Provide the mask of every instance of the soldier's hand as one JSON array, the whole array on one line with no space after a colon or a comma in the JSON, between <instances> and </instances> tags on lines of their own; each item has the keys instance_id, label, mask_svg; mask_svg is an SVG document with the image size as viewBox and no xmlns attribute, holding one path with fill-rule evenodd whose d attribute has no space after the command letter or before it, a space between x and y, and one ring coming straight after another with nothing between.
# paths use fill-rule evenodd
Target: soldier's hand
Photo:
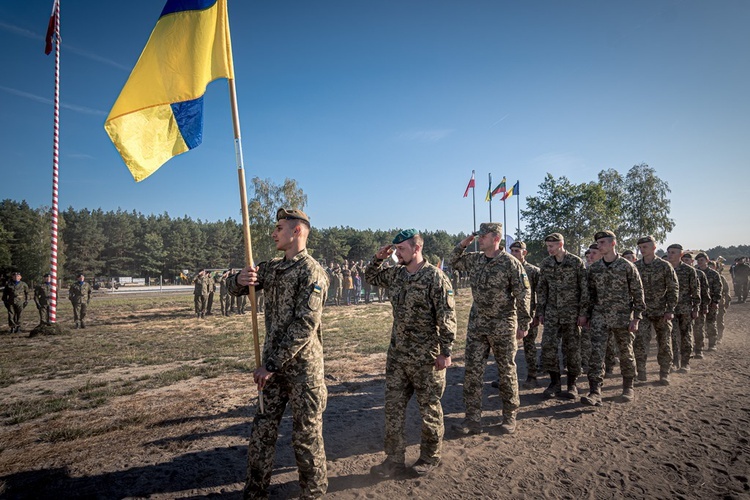
<instances>
[{"instance_id":1,"label":"soldier's hand","mask_svg":"<svg viewBox=\"0 0 750 500\"><path fill-rule=\"evenodd\" d=\"M718 310L718 304L712 303L709 306L709 311L714 311Z\"/></svg>"},{"instance_id":2,"label":"soldier's hand","mask_svg":"<svg viewBox=\"0 0 750 500\"><path fill-rule=\"evenodd\" d=\"M588 326L589 322L587 317L583 316L579 316L577 321L577 325L580 327L584 328Z\"/></svg>"},{"instance_id":3,"label":"soldier's hand","mask_svg":"<svg viewBox=\"0 0 750 500\"><path fill-rule=\"evenodd\" d=\"M474 233L471 234L465 238L459 243L461 247L465 249L474 241L475 237Z\"/></svg>"},{"instance_id":4,"label":"soldier's hand","mask_svg":"<svg viewBox=\"0 0 750 500\"><path fill-rule=\"evenodd\" d=\"M634 333L638 331L639 320L637 319L635 319L630 321L629 328L628 327L629 332L630 332Z\"/></svg>"},{"instance_id":5,"label":"soldier's hand","mask_svg":"<svg viewBox=\"0 0 750 500\"><path fill-rule=\"evenodd\" d=\"M243 286L256 286L258 283L258 271L259 267L257 265L255 268L251 267L246 267L242 269L238 275L237 279L237 283Z\"/></svg>"},{"instance_id":6,"label":"soldier's hand","mask_svg":"<svg viewBox=\"0 0 750 500\"><path fill-rule=\"evenodd\" d=\"M538 319L538 324L544 325L544 316L542 315L540 315L535 318L537 321Z\"/></svg>"},{"instance_id":7,"label":"soldier's hand","mask_svg":"<svg viewBox=\"0 0 750 500\"><path fill-rule=\"evenodd\" d=\"M698 314L699 315L697 310L691 312L691 318L694 320L698 318Z\"/></svg>"},{"instance_id":8,"label":"soldier's hand","mask_svg":"<svg viewBox=\"0 0 750 500\"><path fill-rule=\"evenodd\" d=\"M268 380L273 376L273 372L269 372L265 367L258 367L253 373L253 378L255 383L256 383L259 390L263 390Z\"/></svg>"},{"instance_id":9,"label":"soldier's hand","mask_svg":"<svg viewBox=\"0 0 750 500\"><path fill-rule=\"evenodd\" d=\"M375 255L376 258L380 260L385 260L390 257L393 252L394 252L394 248L393 245L388 244L381 247Z\"/></svg>"},{"instance_id":10,"label":"soldier's hand","mask_svg":"<svg viewBox=\"0 0 750 500\"><path fill-rule=\"evenodd\" d=\"M530 325L530 328L533 328L539 325L540 323L540 317L534 317Z\"/></svg>"},{"instance_id":11,"label":"soldier's hand","mask_svg":"<svg viewBox=\"0 0 750 500\"><path fill-rule=\"evenodd\" d=\"M518 330L517 328L516 338L517 340L521 340L528 335L528 330L523 330L519 328Z\"/></svg>"},{"instance_id":12,"label":"soldier's hand","mask_svg":"<svg viewBox=\"0 0 750 500\"><path fill-rule=\"evenodd\" d=\"M450 356L446 356L441 354L442 355L438 355L435 361L435 369L438 371L445 369L451 365L451 358Z\"/></svg>"},{"instance_id":13,"label":"soldier's hand","mask_svg":"<svg viewBox=\"0 0 750 500\"><path fill-rule=\"evenodd\" d=\"M672 321L674 318L674 314L672 313L665 313L664 315L664 319L668 321Z\"/></svg>"}]
</instances>

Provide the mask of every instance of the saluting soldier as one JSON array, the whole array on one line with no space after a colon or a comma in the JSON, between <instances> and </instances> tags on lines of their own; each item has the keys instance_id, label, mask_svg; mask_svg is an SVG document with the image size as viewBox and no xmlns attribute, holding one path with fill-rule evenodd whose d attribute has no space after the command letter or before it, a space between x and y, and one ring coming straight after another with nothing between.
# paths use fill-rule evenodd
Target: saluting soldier
<instances>
[{"instance_id":1,"label":"saluting soldier","mask_svg":"<svg viewBox=\"0 0 750 500\"><path fill-rule=\"evenodd\" d=\"M280 208L276 213L277 223L272 235L277 249L284 252L284 256L260 263L256 268L248 267L227 279L229 294L243 296L249 295L249 285L265 292L265 317L266 331L261 366L253 372L254 381L263 392L265 407L264 413L255 412L248 451L248 472L244 492L245 498L267 498L273 468L278 429L286 407L290 402L292 411L292 443L298 468L301 493L300 498L319 498L325 494L328 484L325 452L322 429L322 415L327 403L327 390L324 378L324 368L321 317L329 283L324 268L307 252L306 245L310 230L309 218L302 210Z\"/></svg>"},{"instance_id":2,"label":"saluting soldier","mask_svg":"<svg viewBox=\"0 0 750 500\"><path fill-rule=\"evenodd\" d=\"M85 281L85 277L83 273L78 273L76 280L69 288L69 299L72 303L74 316L74 328L79 328L84 329L86 326L84 321L87 315L87 310L90 300L92 292L92 288L89 283Z\"/></svg>"},{"instance_id":3,"label":"saluting soldier","mask_svg":"<svg viewBox=\"0 0 750 500\"><path fill-rule=\"evenodd\" d=\"M205 270L201 270L196 276L193 281L194 283L194 305L196 317L200 319L205 317L207 300L209 293L209 283L207 278L207 274Z\"/></svg>"},{"instance_id":4,"label":"saluting soldier","mask_svg":"<svg viewBox=\"0 0 750 500\"><path fill-rule=\"evenodd\" d=\"M43 282L37 285L34 290L34 301L38 310L40 321L40 325L50 325L50 303L52 296L52 286L50 274L46 273L43 277Z\"/></svg>"},{"instance_id":5,"label":"saluting soldier","mask_svg":"<svg viewBox=\"0 0 750 500\"><path fill-rule=\"evenodd\" d=\"M443 272L423 258L424 239L414 228L398 232L391 244L380 248L365 271L365 279L375 286L386 288L393 308L393 321L391 339L386 361L385 416L385 461L371 468L371 473L380 477L392 477L405 472L405 420L408 401L415 395L422 421L420 456L412 468L419 475L425 475L440 464L444 426L441 400L446 382L446 369L451 363L451 353L456 332L454 294L450 282ZM389 268L384 265L394 251L398 259L398 265Z\"/></svg>"},{"instance_id":6,"label":"saluting soldier","mask_svg":"<svg viewBox=\"0 0 750 500\"><path fill-rule=\"evenodd\" d=\"M28 302L30 294L29 288L27 284L21 280L22 276L19 271L14 271L11 275L11 280L7 282L2 295L2 300L8 312L8 322L10 329L10 333L16 333L20 332L21 324L21 315Z\"/></svg>"}]
</instances>

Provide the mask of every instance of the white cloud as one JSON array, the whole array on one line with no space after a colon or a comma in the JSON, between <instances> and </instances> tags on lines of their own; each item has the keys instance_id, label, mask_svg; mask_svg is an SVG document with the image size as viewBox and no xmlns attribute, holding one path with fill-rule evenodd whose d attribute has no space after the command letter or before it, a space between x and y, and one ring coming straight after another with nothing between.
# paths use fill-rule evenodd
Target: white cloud
<instances>
[{"instance_id":1,"label":"white cloud","mask_svg":"<svg viewBox=\"0 0 750 500\"><path fill-rule=\"evenodd\" d=\"M0 90L22 97L44 104L53 105L53 100L48 98L4 86L0 86ZM64 103L60 103L60 107L81 113L100 116L107 116L107 112L87 107Z\"/></svg>"}]
</instances>

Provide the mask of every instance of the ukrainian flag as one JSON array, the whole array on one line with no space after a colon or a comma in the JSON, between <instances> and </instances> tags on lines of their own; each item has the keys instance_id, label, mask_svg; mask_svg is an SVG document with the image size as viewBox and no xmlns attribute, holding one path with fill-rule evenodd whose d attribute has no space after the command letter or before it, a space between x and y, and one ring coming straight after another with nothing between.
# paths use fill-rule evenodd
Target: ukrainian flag
<instances>
[{"instance_id":1,"label":"ukrainian flag","mask_svg":"<svg viewBox=\"0 0 750 500\"><path fill-rule=\"evenodd\" d=\"M226 0L168 0L146 45L129 78L105 122L105 129L136 181L144 180L171 158L196 147L202 143L203 115L203 97L208 83L219 78L233 79L234 75Z\"/></svg>"}]
</instances>

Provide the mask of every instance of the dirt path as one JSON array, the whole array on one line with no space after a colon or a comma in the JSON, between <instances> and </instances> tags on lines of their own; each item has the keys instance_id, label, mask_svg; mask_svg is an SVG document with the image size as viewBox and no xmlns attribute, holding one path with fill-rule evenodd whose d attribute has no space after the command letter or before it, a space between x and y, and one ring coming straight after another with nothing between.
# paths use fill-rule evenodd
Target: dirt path
<instances>
[{"instance_id":1,"label":"dirt path","mask_svg":"<svg viewBox=\"0 0 750 500\"><path fill-rule=\"evenodd\" d=\"M459 438L447 430L442 465L427 478L378 481L369 476L369 467L383 460L383 354L329 364L330 392L324 427L329 469L330 499L371 498L607 498L747 498L750 494L750 344L749 337L750 303L731 307L721 350L695 362L689 375L674 374L669 388L648 383L636 387L636 403L619 404L620 376L604 381L605 406L594 409L566 400L543 401L540 389L522 391L517 434L503 437L497 431L501 418L499 397L490 387L494 366L486 370L484 435ZM0 497L5 498L238 498L243 477L252 408L248 403L249 376L186 381L161 389L120 398L103 407L83 412L68 412L64 430L57 421L35 421L0 430ZM283 421L270 497L290 498L298 494L296 471L290 443L290 417ZM444 404L446 428L463 417L462 388L463 369L461 357L449 372ZM417 459L419 434L417 410L411 404L407 430L409 461ZM101 428L102 433L75 439L59 439L61 433L84 429ZM648 373L658 373L653 345ZM522 354L519 350L520 375L525 376Z\"/></svg>"}]
</instances>

